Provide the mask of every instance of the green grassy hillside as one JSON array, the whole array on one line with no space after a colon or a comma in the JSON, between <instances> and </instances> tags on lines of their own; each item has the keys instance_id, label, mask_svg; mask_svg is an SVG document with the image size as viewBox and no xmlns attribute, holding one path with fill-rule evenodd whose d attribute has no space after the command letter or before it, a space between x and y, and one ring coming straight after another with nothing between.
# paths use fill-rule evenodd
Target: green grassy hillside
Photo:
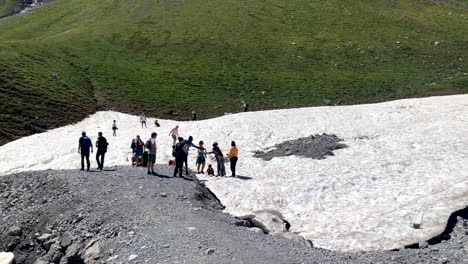
<instances>
[{"instance_id":1,"label":"green grassy hillside","mask_svg":"<svg viewBox=\"0 0 468 264\"><path fill-rule=\"evenodd\" d=\"M190 0L57 0L30 13L0 20L0 86L1 92L0 141L4 143L18 136L74 121L96 110L110 109L133 113L145 111L153 115L185 119L193 109L203 118L242 110L242 102L248 102L253 110L322 105L327 98L334 104L349 104L381 101L399 98L468 92L467 60L468 34L468 8L464 1L385 0L377 1L331 0L327 1L311 0Z\"/></svg>"},{"instance_id":2,"label":"green grassy hillside","mask_svg":"<svg viewBox=\"0 0 468 264\"><path fill-rule=\"evenodd\" d=\"M15 1L16 0L0 0L0 17L2 17L10 14L14 11Z\"/></svg>"}]
</instances>

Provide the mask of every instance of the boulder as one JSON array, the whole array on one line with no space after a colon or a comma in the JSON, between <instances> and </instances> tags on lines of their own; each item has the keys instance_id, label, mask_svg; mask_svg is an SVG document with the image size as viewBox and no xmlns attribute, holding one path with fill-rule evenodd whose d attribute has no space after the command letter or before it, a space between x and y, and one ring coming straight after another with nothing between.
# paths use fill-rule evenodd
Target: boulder
<instances>
[{"instance_id":1,"label":"boulder","mask_svg":"<svg viewBox=\"0 0 468 264\"><path fill-rule=\"evenodd\" d=\"M80 251L82 247L83 246L79 243L72 243L67 249L65 253L65 259L69 261L79 260L81 259L80 255Z\"/></svg>"},{"instance_id":2,"label":"boulder","mask_svg":"<svg viewBox=\"0 0 468 264\"><path fill-rule=\"evenodd\" d=\"M309 248L312 248L312 244L311 241L307 240L303 237L302 236L295 233L290 232L286 232L281 234L284 238L288 239L303 245Z\"/></svg>"},{"instance_id":3,"label":"boulder","mask_svg":"<svg viewBox=\"0 0 468 264\"><path fill-rule=\"evenodd\" d=\"M261 229L257 227L251 227L253 228L249 228L248 230L253 232L258 233L264 234L264 231Z\"/></svg>"},{"instance_id":4,"label":"boulder","mask_svg":"<svg viewBox=\"0 0 468 264\"><path fill-rule=\"evenodd\" d=\"M13 226L9 228L7 232L8 232L8 235L13 236L21 236L22 232L22 229L20 227L16 226Z\"/></svg>"},{"instance_id":5,"label":"boulder","mask_svg":"<svg viewBox=\"0 0 468 264\"><path fill-rule=\"evenodd\" d=\"M10 252L0 252L0 264L12 264L14 260L14 254Z\"/></svg>"},{"instance_id":6,"label":"boulder","mask_svg":"<svg viewBox=\"0 0 468 264\"><path fill-rule=\"evenodd\" d=\"M99 244L99 243L95 242L97 243L93 243L92 246L89 247L85 250L84 255L84 264L93 263L97 262L95 260L100 258L101 254L101 250Z\"/></svg>"},{"instance_id":7,"label":"boulder","mask_svg":"<svg viewBox=\"0 0 468 264\"><path fill-rule=\"evenodd\" d=\"M50 234L45 233L45 234L40 235L42 236L37 237L37 240L42 241L46 241L52 238L53 236L54 235Z\"/></svg>"},{"instance_id":8,"label":"boulder","mask_svg":"<svg viewBox=\"0 0 468 264\"><path fill-rule=\"evenodd\" d=\"M73 237L69 232L65 232L60 239L60 246L64 248L66 248L71 245L73 241Z\"/></svg>"},{"instance_id":9,"label":"boulder","mask_svg":"<svg viewBox=\"0 0 468 264\"><path fill-rule=\"evenodd\" d=\"M62 257L64 256L62 252L61 253L61 248L59 244L57 243L56 243L52 245L51 246L49 250L41 259L49 263L59 263Z\"/></svg>"},{"instance_id":10,"label":"boulder","mask_svg":"<svg viewBox=\"0 0 468 264\"><path fill-rule=\"evenodd\" d=\"M429 245L429 243L425 241L423 242L419 242L418 244L418 248L427 248Z\"/></svg>"},{"instance_id":11,"label":"boulder","mask_svg":"<svg viewBox=\"0 0 468 264\"><path fill-rule=\"evenodd\" d=\"M286 224L287 222L283 219L281 214L279 212L273 211L269 211L265 210L263 211L259 211L255 212L255 217L251 219L252 224L255 226L260 228L266 233L276 234L285 232L287 231Z\"/></svg>"}]
</instances>

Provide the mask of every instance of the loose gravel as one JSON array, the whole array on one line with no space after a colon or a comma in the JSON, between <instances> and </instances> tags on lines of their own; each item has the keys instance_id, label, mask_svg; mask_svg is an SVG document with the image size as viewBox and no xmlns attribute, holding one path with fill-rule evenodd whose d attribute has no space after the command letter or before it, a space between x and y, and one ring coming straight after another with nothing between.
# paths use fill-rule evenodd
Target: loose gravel
<instances>
[{"instance_id":1,"label":"loose gravel","mask_svg":"<svg viewBox=\"0 0 468 264\"><path fill-rule=\"evenodd\" d=\"M265 235L256 228L243 227L242 221L223 213L221 204L203 185L190 177L182 178L170 178L172 168L168 166L158 166L159 176L149 176L144 169L121 167L109 169L104 171L86 172L72 170L27 172L0 177L0 251L14 252L16 263L221 263L468 263L468 223L465 211L459 212L460 217L453 217L454 223L449 232L438 239L433 245L422 243L419 248L361 254L348 254L307 247L280 236Z\"/></svg>"},{"instance_id":2,"label":"loose gravel","mask_svg":"<svg viewBox=\"0 0 468 264\"><path fill-rule=\"evenodd\" d=\"M347 145L339 142L344 141L335 135L323 134L319 135L319 134L293 140L283 142L274 146L268 150L258 151L254 154L254 157L261 158L267 161L271 160L275 157L281 157L293 155L300 156L308 158L317 159L324 159L328 156L332 156L334 155L333 151L339 149L346 148Z\"/></svg>"}]
</instances>

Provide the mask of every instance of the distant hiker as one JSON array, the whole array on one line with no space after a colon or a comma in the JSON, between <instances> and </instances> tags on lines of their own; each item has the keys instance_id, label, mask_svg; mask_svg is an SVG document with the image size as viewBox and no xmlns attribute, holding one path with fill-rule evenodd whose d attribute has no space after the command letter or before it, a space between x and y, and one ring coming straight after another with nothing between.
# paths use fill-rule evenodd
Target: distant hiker
<instances>
[{"instance_id":1,"label":"distant hiker","mask_svg":"<svg viewBox=\"0 0 468 264\"><path fill-rule=\"evenodd\" d=\"M160 125L158 121L159 120L155 120L155 125L156 127L160 127Z\"/></svg>"},{"instance_id":2,"label":"distant hiker","mask_svg":"<svg viewBox=\"0 0 468 264\"><path fill-rule=\"evenodd\" d=\"M188 169L188 156L190 148L190 147L194 147L198 149L200 149L201 148L193 144L193 137L191 136L189 136L188 140L183 141L183 144L186 145L186 150L184 160L186 172L186 176L187 175L189 174Z\"/></svg>"},{"instance_id":3,"label":"distant hiker","mask_svg":"<svg viewBox=\"0 0 468 264\"><path fill-rule=\"evenodd\" d=\"M217 142L214 142L213 145L213 149L210 153L214 154L217 162L217 175L215 176L224 176L226 175L224 163L224 158L223 154L219 148Z\"/></svg>"},{"instance_id":4,"label":"distant hiker","mask_svg":"<svg viewBox=\"0 0 468 264\"><path fill-rule=\"evenodd\" d=\"M178 137L178 139L179 143L178 143L174 146L174 150L175 164L176 165L174 171L173 176L177 178L177 174L181 177L182 177L183 165L184 162L187 149L186 150L187 146L184 144L184 140L182 137Z\"/></svg>"},{"instance_id":5,"label":"distant hiker","mask_svg":"<svg viewBox=\"0 0 468 264\"><path fill-rule=\"evenodd\" d=\"M213 176L214 176L214 169L213 169L211 164L208 165L207 174Z\"/></svg>"},{"instance_id":6,"label":"distant hiker","mask_svg":"<svg viewBox=\"0 0 468 264\"><path fill-rule=\"evenodd\" d=\"M131 147L133 151L132 158L132 166L137 166L142 165L142 158L144 151L144 143L141 139L139 135L137 135L135 139L132 140Z\"/></svg>"},{"instance_id":7,"label":"distant hiker","mask_svg":"<svg viewBox=\"0 0 468 264\"><path fill-rule=\"evenodd\" d=\"M230 168L232 173L232 177L236 177L236 166L238 159L238 149L237 149L235 141L232 141L231 144L231 148L228 154L226 155L229 157L230 161Z\"/></svg>"},{"instance_id":8,"label":"distant hiker","mask_svg":"<svg viewBox=\"0 0 468 264\"><path fill-rule=\"evenodd\" d=\"M146 122L146 118L145 113L142 113L140 117L140 118L142 129L144 124L145 128L147 127Z\"/></svg>"},{"instance_id":9,"label":"distant hiker","mask_svg":"<svg viewBox=\"0 0 468 264\"><path fill-rule=\"evenodd\" d=\"M118 129L117 125L116 124L116 120L113 120L112 128L113 132L113 136L114 136L118 135L116 133Z\"/></svg>"},{"instance_id":10,"label":"distant hiker","mask_svg":"<svg viewBox=\"0 0 468 264\"><path fill-rule=\"evenodd\" d=\"M105 157L105 153L107 152L108 143L105 137L102 136L102 132L99 132L98 134L98 138L96 142L97 153L96 154L96 158L98 166L98 169L103 170L104 161Z\"/></svg>"},{"instance_id":11,"label":"distant hiker","mask_svg":"<svg viewBox=\"0 0 468 264\"><path fill-rule=\"evenodd\" d=\"M90 162L89 158L90 152L90 147L91 149L91 153L93 153L93 146L92 142L90 138L86 136L86 132L82 132L82 137L79 138L78 153L81 153L81 169L83 172L84 168L84 160L86 157L87 167L87 171L91 170L90 169Z\"/></svg>"},{"instance_id":12,"label":"distant hiker","mask_svg":"<svg viewBox=\"0 0 468 264\"><path fill-rule=\"evenodd\" d=\"M202 141L199 142L199 147L196 159L197 171L199 173L200 173L204 174L204 170L206 159L206 150L204 147L204 142ZM201 166L201 171L200 169Z\"/></svg>"},{"instance_id":13,"label":"distant hiker","mask_svg":"<svg viewBox=\"0 0 468 264\"><path fill-rule=\"evenodd\" d=\"M196 121L197 119L197 115L195 111L192 111L192 121Z\"/></svg>"},{"instance_id":14,"label":"distant hiker","mask_svg":"<svg viewBox=\"0 0 468 264\"><path fill-rule=\"evenodd\" d=\"M248 112L249 108L249 104L244 104L244 112Z\"/></svg>"},{"instance_id":15,"label":"distant hiker","mask_svg":"<svg viewBox=\"0 0 468 264\"><path fill-rule=\"evenodd\" d=\"M154 170L154 164L155 166L157 148L156 141L157 134L158 133L154 132L151 134L151 138L147 140L145 146L148 150L148 162L147 167L148 169L147 174L150 175L157 175Z\"/></svg>"},{"instance_id":16,"label":"distant hiker","mask_svg":"<svg viewBox=\"0 0 468 264\"><path fill-rule=\"evenodd\" d=\"M177 138L179 135L179 130L178 132L179 127L177 124L176 127L175 127L171 130L169 134L172 138L173 140L173 145L172 143L173 147L176 143Z\"/></svg>"}]
</instances>

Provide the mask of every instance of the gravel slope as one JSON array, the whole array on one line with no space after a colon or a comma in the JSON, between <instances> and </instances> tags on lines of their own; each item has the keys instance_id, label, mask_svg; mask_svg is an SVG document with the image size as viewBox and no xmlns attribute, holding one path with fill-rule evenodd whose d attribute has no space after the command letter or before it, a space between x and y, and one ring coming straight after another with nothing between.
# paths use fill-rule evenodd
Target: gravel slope
<instances>
[{"instance_id":1,"label":"gravel slope","mask_svg":"<svg viewBox=\"0 0 468 264\"><path fill-rule=\"evenodd\" d=\"M101 172L83 172L74 170L27 172L0 177L0 220L0 251L11 251L15 253L17 263L224 263L468 263L468 233L467 220L460 217L451 234L443 242L420 249L410 249L362 254L345 254L319 249L311 249L279 236L266 235L255 229L238 226L239 220L222 213L215 197L190 178L181 179L164 176L147 176L142 168L117 167ZM161 175L172 175L170 167L157 166Z\"/></svg>"}]
</instances>

